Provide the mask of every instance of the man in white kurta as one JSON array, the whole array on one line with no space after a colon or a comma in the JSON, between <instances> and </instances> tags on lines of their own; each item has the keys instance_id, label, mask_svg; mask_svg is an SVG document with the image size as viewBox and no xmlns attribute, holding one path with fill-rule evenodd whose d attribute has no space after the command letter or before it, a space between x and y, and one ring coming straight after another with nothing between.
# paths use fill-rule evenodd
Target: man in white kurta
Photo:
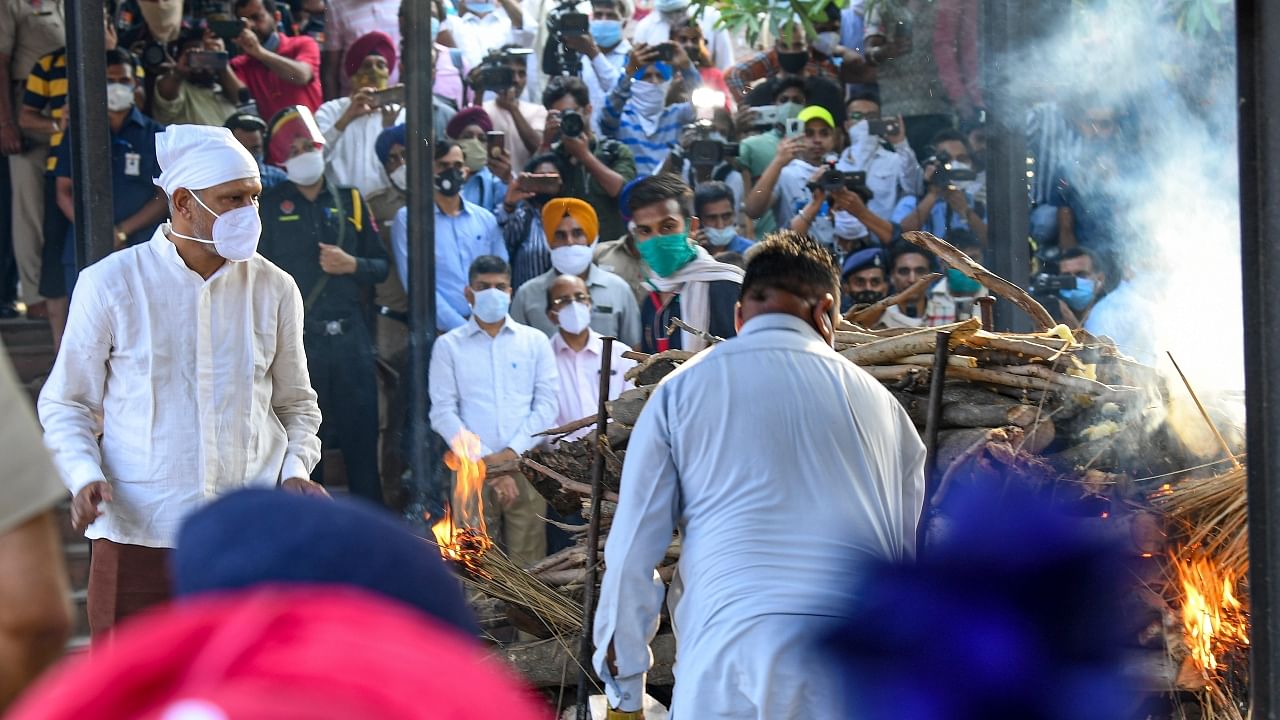
<instances>
[{"instance_id":1,"label":"man in white kurta","mask_svg":"<svg viewBox=\"0 0 1280 720\"><path fill-rule=\"evenodd\" d=\"M155 137L161 176L156 182L168 195L172 221L161 225L149 242L114 253L84 270L74 293L64 342L37 404L47 443L65 485L73 495L72 522L93 541L88 600L91 630L95 633L167 596L164 548L172 548L182 518L213 498L244 486L282 486L298 492L324 493L307 479L321 452L316 432L322 419L309 380L302 339L302 299L293 278L254 252L261 229L256 203L261 188L257 163L227 129L176 124Z\"/></svg>"},{"instance_id":2,"label":"man in white kurta","mask_svg":"<svg viewBox=\"0 0 1280 720\"><path fill-rule=\"evenodd\" d=\"M923 495L923 446L905 411L877 381L832 350L839 294L836 269L813 240L779 232L755 248L743 282L739 334L685 363L656 388L630 437L619 498L605 553L606 566L596 618L594 666L604 681L610 705L620 711L639 709L664 591L655 569L678 527L682 543L678 574L684 587L673 612L678 650L671 718L848 718L839 705L839 692L812 648L814 633L845 612L847 590L853 586L860 560L912 560Z\"/></svg>"}]
</instances>

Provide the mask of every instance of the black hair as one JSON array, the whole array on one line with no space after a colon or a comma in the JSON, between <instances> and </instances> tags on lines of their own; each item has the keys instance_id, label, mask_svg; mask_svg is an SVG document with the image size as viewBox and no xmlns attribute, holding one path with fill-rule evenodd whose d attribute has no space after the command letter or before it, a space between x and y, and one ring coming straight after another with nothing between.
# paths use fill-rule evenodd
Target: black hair
<instances>
[{"instance_id":1,"label":"black hair","mask_svg":"<svg viewBox=\"0 0 1280 720\"><path fill-rule=\"evenodd\" d=\"M436 142L434 153L434 160L439 160L451 151L454 147L460 147L457 142L446 139L441 139Z\"/></svg>"},{"instance_id":2,"label":"black hair","mask_svg":"<svg viewBox=\"0 0 1280 720\"><path fill-rule=\"evenodd\" d=\"M558 171L563 175L559 156L553 153L545 153L531 158L525 165L523 171L529 173L534 173L539 165L549 163L555 165Z\"/></svg>"},{"instance_id":3,"label":"black hair","mask_svg":"<svg viewBox=\"0 0 1280 720\"><path fill-rule=\"evenodd\" d=\"M735 197L731 188L723 182L713 181L699 184L694 192L693 201L694 215L701 215L703 209L706 205L727 199L736 208Z\"/></svg>"},{"instance_id":4,"label":"black hair","mask_svg":"<svg viewBox=\"0 0 1280 720\"><path fill-rule=\"evenodd\" d=\"M550 80L542 95L542 102L545 108L549 108L566 96L572 96L578 107L584 110L590 105L590 93L588 87L580 78L569 76L556 76Z\"/></svg>"},{"instance_id":5,"label":"black hair","mask_svg":"<svg viewBox=\"0 0 1280 720\"><path fill-rule=\"evenodd\" d=\"M137 69L136 60L130 52L122 48L117 47L106 51L105 55L106 61L106 66L119 65L126 65L130 67L130 77L132 78Z\"/></svg>"},{"instance_id":6,"label":"black hair","mask_svg":"<svg viewBox=\"0 0 1280 720\"><path fill-rule=\"evenodd\" d=\"M878 90L870 87L864 87L851 91L848 95L845 103L846 109L850 103L856 100L868 101L873 102L879 106L881 105L881 99Z\"/></svg>"},{"instance_id":7,"label":"black hair","mask_svg":"<svg viewBox=\"0 0 1280 720\"><path fill-rule=\"evenodd\" d=\"M794 77L778 78L771 81L770 93L771 101L776 103L776 98L783 92L790 89L797 88L804 92L807 100L808 94L805 82L801 77Z\"/></svg>"},{"instance_id":8,"label":"black hair","mask_svg":"<svg viewBox=\"0 0 1280 720\"><path fill-rule=\"evenodd\" d=\"M277 11L275 0L261 0L262 5L264 10L273 14ZM234 5L235 10L238 10L251 2L253 0L235 0Z\"/></svg>"},{"instance_id":9,"label":"black hair","mask_svg":"<svg viewBox=\"0 0 1280 720\"><path fill-rule=\"evenodd\" d=\"M944 128L936 133L931 140L930 145L936 150L941 143L946 142L961 142L968 151L970 148L968 139L964 134L957 130L952 128Z\"/></svg>"},{"instance_id":10,"label":"black hair","mask_svg":"<svg viewBox=\"0 0 1280 720\"><path fill-rule=\"evenodd\" d=\"M834 1L828 3L823 10L825 18L828 22L840 22L842 18L842 10Z\"/></svg>"},{"instance_id":11,"label":"black hair","mask_svg":"<svg viewBox=\"0 0 1280 720\"><path fill-rule=\"evenodd\" d=\"M740 299L746 298L752 291L768 288L784 291L806 300L817 301L828 293L834 298L840 298L839 272L830 253L811 237L788 230L781 230L768 235L751 249L740 291Z\"/></svg>"},{"instance_id":12,"label":"black hair","mask_svg":"<svg viewBox=\"0 0 1280 720\"><path fill-rule=\"evenodd\" d=\"M236 112L227 119L224 126L230 130L255 131L266 133L267 129L267 124L261 117L252 113L244 112Z\"/></svg>"},{"instance_id":13,"label":"black hair","mask_svg":"<svg viewBox=\"0 0 1280 720\"><path fill-rule=\"evenodd\" d=\"M715 255L713 258L720 262L741 268L745 270L748 262L742 253L731 251L724 251Z\"/></svg>"},{"instance_id":14,"label":"black hair","mask_svg":"<svg viewBox=\"0 0 1280 720\"><path fill-rule=\"evenodd\" d=\"M886 274L891 274L896 266L897 260L906 255L913 254L918 254L924 257L931 271L936 267L935 261L933 255L928 251L905 240L897 240L889 247L888 260L886 268Z\"/></svg>"},{"instance_id":15,"label":"black hair","mask_svg":"<svg viewBox=\"0 0 1280 720\"><path fill-rule=\"evenodd\" d=\"M501 274L510 276L510 269L508 263L500 257L493 255L483 255L476 258L471 264L468 271L468 283L474 282L475 278L483 274Z\"/></svg>"},{"instance_id":16,"label":"black hair","mask_svg":"<svg viewBox=\"0 0 1280 720\"><path fill-rule=\"evenodd\" d=\"M1071 260L1086 257L1091 261L1094 272L1104 272L1106 268L1100 255L1092 250L1078 246L1062 251L1058 259L1059 262L1066 260Z\"/></svg>"},{"instance_id":17,"label":"black hair","mask_svg":"<svg viewBox=\"0 0 1280 720\"><path fill-rule=\"evenodd\" d=\"M628 209L631 215L638 209L669 200L676 200L683 216L687 218L692 217L692 192L688 185L677 175L672 173L663 173L643 178L632 187L628 196Z\"/></svg>"}]
</instances>

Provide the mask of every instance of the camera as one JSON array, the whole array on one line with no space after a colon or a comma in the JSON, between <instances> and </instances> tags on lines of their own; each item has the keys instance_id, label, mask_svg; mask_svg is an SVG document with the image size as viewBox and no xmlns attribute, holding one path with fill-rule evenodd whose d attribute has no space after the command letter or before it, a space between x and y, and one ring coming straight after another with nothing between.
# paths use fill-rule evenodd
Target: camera
<instances>
[{"instance_id":1,"label":"camera","mask_svg":"<svg viewBox=\"0 0 1280 720\"><path fill-rule=\"evenodd\" d=\"M688 159L693 166L699 168L713 168L730 158L736 158L739 153L739 144L724 142L719 136L713 137L713 130L710 121L702 120L686 126L685 130L692 133L692 140L687 143L687 147L680 154L684 159Z\"/></svg>"},{"instance_id":2,"label":"camera","mask_svg":"<svg viewBox=\"0 0 1280 720\"><path fill-rule=\"evenodd\" d=\"M585 120L581 114L573 110L566 110L561 113L560 120L560 133L562 137L573 138L582 136L586 128Z\"/></svg>"},{"instance_id":3,"label":"camera","mask_svg":"<svg viewBox=\"0 0 1280 720\"><path fill-rule=\"evenodd\" d=\"M589 30L589 17L578 11L576 0L560 0L559 4L548 13L546 21L548 36L542 55L542 71L549 76L580 76L583 59L581 53L564 45L564 38L568 36L579 36L587 34Z\"/></svg>"},{"instance_id":4,"label":"camera","mask_svg":"<svg viewBox=\"0 0 1280 720\"><path fill-rule=\"evenodd\" d=\"M1033 295L1056 296L1061 290L1074 290L1077 286L1077 279L1074 275L1066 274L1053 274L1041 272L1032 278L1031 291Z\"/></svg>"},{"instance_id":5,"label":"camera","mask_svg":"<svg viewBox=\"0 0 1280 720\"><path fill-rule=\"evenodd\" d=\"M516 83L514 70L509 65L514 60L523 60L531 51L520 49L511 49L504 53L493 51L484 59L480 65L471 72L469 79L472 86L480 91L492 91L496 93L500 93L514 87Z\"/></svg>"},{"instance_id":6,"label":"camera","mask_svg":"<svg viewBox=\"0 0 1280 720\"><path fill-rule=\"evenodd\" d=\"M145 68L156 68L165 64L168 60L168 54L164 45L154 41L149 41L142 49L139 54L140 59Z\"/></svg>"},{"instance_id":7,"label":"camera","mask_svg":"<svg viewBox=\"0 0 1280 720\"><path fill-rule=\"evenodd\" d=\"M954 188L958 182L971 181L977 179L977 172L969 168L957 167L951 156L946 151L939 151L925 161L925 165L934 165L936 169L930 182L940 188Z\"/></svg>"},{"instance_id":8,"label":"camera","mask_svg":"<svg viewBox=\"0 0 1280 720\"><path fill-rule=\"evenodd\" d=\"M860 171L842 172L835 167L837 161L834 156L828 156L824 161L826 167L816 181L809 182L806 186L810 191L821 190L829 194L837 190L844 189L857 194L864 203L869 202L874 196L873 192L866 186L866 172Z\"/></svg>"}]
</instances>

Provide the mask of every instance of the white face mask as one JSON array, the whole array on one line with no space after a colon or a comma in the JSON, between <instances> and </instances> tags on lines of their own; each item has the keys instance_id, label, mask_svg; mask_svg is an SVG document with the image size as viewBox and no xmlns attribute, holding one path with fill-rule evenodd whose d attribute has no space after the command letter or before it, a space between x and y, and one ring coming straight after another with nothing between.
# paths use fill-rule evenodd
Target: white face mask
<instances>
[{"instance_id":1,"label":"white face mask","mask_svg":"<svg viewBox=\"0 0 1280 720\"><path fill-rule=\"evenodd\" d=\"M495 288L491 288L474 293L473 312L478 320L487 323L497 323L507 316L510 304L510 297L506 291Z\"/></svg>"},{"instance_id":2,"label":"white face mask","mask_svg":"<svg viewBox=\"0 0 1280 720\"><path fill-rule=\"evenodd\" d=\"M586 245L569 245L551 249L550 253L552 266L561 274L578 276L586 271L591 262L593 253L591 247Z\"/></svg>"},{"instance_id":3,"label":"white face mask","mask_svg":"<svg viewBox=\"0 0 1280 720\"><path fill-rule=\"evenodd\" d=\"M665 100L670 87L670 81L655 83L647 81L635 81L632 86L632 101L638 111L643 115L655 115L661 111L665 104Z\"/></svg>"},{"instance_id":4,"label":"white face mask","mask_svg":"<svg viewBox=\"0 0 1280 720\"><path fill-rule=\"evenodd\" d=\"M325 167L323 153L317 150L302 154L286 160L286 170L289 181L302 186L310 186L318 182L323 175Z\"/></svg>"},{"instance_id":5,"label":"white face mask","mask_svg":"<svg viewBox=\"0 0 1280 720\"><path fill-rule=\"evenodd\" d=\"M156 0L152 2L139 2L138 5L147 27L153 39L163 43L171 42L177 39L181 30L182 22L183 2L179 0Z\"/></svg>"},{"instance_id":6,"label":"white face mask","mask_svg":"<svg viewBox=\"0 0 1280 720\"><path fill-rule=\"evenodd\" d=\"M591 310L587 305L575 301L557 311L558 325L565 332L572 335L577 335L588 329L591 319Z\"/></svg>"},{"instance_id":7,"label":"white face mask","mask_svg":"<svg viewBox=\"0 0 1280 720\"><path fill-rule=\"evenodd\" d=\"M120 112L130 109L135 103L135 98L133 86L117 83L108 83L106 93L108 110L112 112Z\"/></svg>"},{"instance_id":8,"label":"white face mask","mask_svg":"<svg viewBox=\"0 0 1280 720\"><path fill-rule=\"evenodd\" d=\"M395 188L401 191L407 191L407 165L403 164L389 174L389 180Z\"/></svg>"},{"instance_id":9,"label":"white face mask","mask_svg":"<svg viewBox=\"0 0 1280 720\"><path fill-rule=\"evenodd\" d=\"M718 228L704 227L703 229L709 242L716 247L723 247L728 245L736 235L736 227L730 225L723 228Z\"/></svg>"},{"instance_id":10,"label":"white face mask","mask_svg":"<svg viewBox=\"0 0 1280 720\"><path fill-rule=\"evenodd\" d=\"M199 197L195 192L191 191L192 197L215 218L212 229L213 240L180 234L170 228L171 234L186 239L213 245L215 252L227 260L234 262L244 262L251 258L256 252L262 229L257 203L236 208L221 214L214 213Z\"/></svg>"}]
</instances>

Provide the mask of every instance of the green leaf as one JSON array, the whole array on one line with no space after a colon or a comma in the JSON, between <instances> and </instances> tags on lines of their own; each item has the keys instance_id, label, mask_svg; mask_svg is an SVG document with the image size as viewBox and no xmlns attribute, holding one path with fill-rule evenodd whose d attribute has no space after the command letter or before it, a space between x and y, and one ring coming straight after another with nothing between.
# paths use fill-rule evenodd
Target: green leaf
<instances>
[{"instance_id":1,"label":"green leaf","mask_svg":"<svg viewBox=\"0 0 1280 720\"><path fill-rule=\"evenodd\" d=\"M1209 24L1215 32L1221 33L1222 29L1222 20L1220 12L1217 8L1206 6L1202 6L1202 10Z\"/></svg>"}]
</instances>

